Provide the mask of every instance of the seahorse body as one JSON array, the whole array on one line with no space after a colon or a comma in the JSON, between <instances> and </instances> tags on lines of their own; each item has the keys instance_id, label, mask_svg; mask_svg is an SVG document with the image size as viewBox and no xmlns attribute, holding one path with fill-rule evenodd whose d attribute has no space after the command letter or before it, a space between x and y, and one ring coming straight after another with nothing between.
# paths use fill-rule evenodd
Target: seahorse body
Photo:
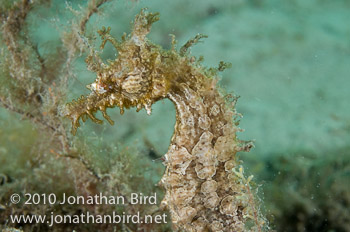
<instances>
[{"instance_id":1,"label":"seahorse body","mask_svg":"<svg viewBox=\"0 0 350 232\"><path fill-rule=\"evenodd\" d=\"M106 41L110 41L118 50L118 57L108 65L103 64L96 54L89 56L87 60L89 68L97 73L97 80L88 87L93 91L89 95L67 104L63 114L72 120L74 133L79 126L79 118L86 120L87 116L98 123L102 122L94 117L94 113L100 110L108 121L113 123L106 113L106 108L118 106L123 113L124 108L135 107L139 110L143 108L150 114L152 104L160 99L169 98L176 106L176 122L175 129L168 151L165 156L166 171L160 182L167 191L162 203L170 211L174 229L180 231L245 231L245 222L254 213L250 204L255 203L248 200L246 189L233 170L237 166L235 156L236 152L244 150L248 151L252 145L248 143L243 143L236 138L237 128L233 119L237 115L233 107L235 102L228 102L223 96L217 86L216 72L212 69L205 69L193 57L189 57L186 51L191 44L187 44L182 48L180 53L176 51L174 39L172 49L166 51L148 41L146 35L150 30L151 24L159 19L157 15L142 10L140 14L136 16L132 33L119 42L109 35L109 30L104 29L99 32L103 40L102 48Z\"/></svg>"}]
</instances>

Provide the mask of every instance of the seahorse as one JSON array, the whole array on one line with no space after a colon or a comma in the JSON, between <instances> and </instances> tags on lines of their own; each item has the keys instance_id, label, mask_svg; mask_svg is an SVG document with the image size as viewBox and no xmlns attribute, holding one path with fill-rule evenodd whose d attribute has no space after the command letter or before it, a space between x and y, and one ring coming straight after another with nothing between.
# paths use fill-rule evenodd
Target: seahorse
<instances>
[{"instance_id":1,"label":"seahorse","mask_svg":"<svg viewBox=\"0 0 350 232\"><path fill-rule=\"evenodd\" d=\"M128 35L123 35L120 41L110 36L110 28L103 28L98 31L102 39L101 50L107 41L111 42L118 52L116 59L108 64L104 64L96 52L92 52L86 59L89 69L97 73L97 78L93 83L87 86L92 92L87 96L83 96L66 105L63 111L64 115L72 120L72 130L74 134L80 125L79 120L85 121L88 117L97 123L103 123L93 115L98 111L102 112L103 117L113 125L113 122L106 112L107 108L119 107L122 115L127 108L136 107L138 111L145 107L147 114L151 114L151 104L168 97L176 106L176 120L174 132L167 152L164 157L164 162L166 170L159 183L167 190L161 205L170 211L174 231L248 231L245 225L246 221L252 219L255 224L254 231L261 231L261 224L254 201L250 196L249 181L243 182L242 168L237 172L238 164L235 154L240 151L249 151L253 144L240 141L235 134L239 129L234 119L239 114L233 109L237 99L229 101L218 85L218 72L225 68L225 63L221 62L217 69L203 67L200 60L190 56L189 48L205 36L199 35L189 41L177 52L175 39L173 35L171 49L165 50L149 41L146 36L150 31L151 25L159 19L159 13L150 13L146 10L142 10L134 19L132 32Z\"/></svg>"}]
</instances>

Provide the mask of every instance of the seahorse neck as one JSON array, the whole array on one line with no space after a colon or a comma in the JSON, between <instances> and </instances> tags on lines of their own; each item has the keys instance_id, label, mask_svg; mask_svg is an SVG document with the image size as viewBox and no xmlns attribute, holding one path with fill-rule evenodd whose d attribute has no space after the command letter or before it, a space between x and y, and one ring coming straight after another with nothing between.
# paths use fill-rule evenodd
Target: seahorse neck
<instances>
[{"instance_id":1,"label":"seahorse neck","mask_svg":"<svg viewBox=\"0 0 350 232\"><path fill-rule=\"evenodd\" d=\"M210 90L202 91L198 89L196 91L189 87L186 83L183 83L178 87L177 91L170 91L168 97L174 104L176 108L176 123L173 138L172 136L171 144L180 147L185 147L190 153L198 142L200 136L205 132L210 132L213 136L213 142L215 142L217 138L223 135L225 128L233 128L233 116L235 112L227 108L227 105L220 96L216 87Z\"/></svg>"},{"instance_id":2,"label":"seahorse neck","mask_svg":"<svg viewBox=\"0 0 350 232\"><path fill-rule=\"evenodd\" d=\"M235 165L235 153L240 150L236 134L237 128L234 124L233 119L235 112L222 97L214 80L207 78L195 86L184 83L179 84L166 95L175 105L177 113L175 129L168 152L165 156L166 160L167 170L161 181L167 191L163 203L171 211L175 228L184 228L190 231L200 231L205 228L201 226L203 220L207 223L215 222L217 227L228 226L235 222L235 218L225 221L228 214L235 213L225 209L234 203L234 191L227 183L231 170ZM213 212L217 215L216 219L208 217L209 212Z\"/></svg>"}]
</instances>

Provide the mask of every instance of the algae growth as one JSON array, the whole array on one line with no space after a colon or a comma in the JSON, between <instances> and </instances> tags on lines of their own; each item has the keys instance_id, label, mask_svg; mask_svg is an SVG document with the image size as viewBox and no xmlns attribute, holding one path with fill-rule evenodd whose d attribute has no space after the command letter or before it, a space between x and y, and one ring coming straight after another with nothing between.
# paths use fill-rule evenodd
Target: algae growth
<instances>
[{"instance_id":1,"label":"algae growth","mask_svg":"<svg viewBox=\"0 0 350 232\"><path fill-rule=\"evenodd\" d=\"M78 130L76 136L71 136L69 119L62 117L66 103L90 92L85 86L90 84L97 78L94 72L87 71L85 59L92 65L100 55L102 63L109 65L119 54L109 42L102 51L98 48L102 42L97 32L104 26L111 27L110 38L118 38L125 32L130 34L130 21L146 6L150 12L159 12L161 20L156 23L148 37L158 49L171 50L171 33L176 36L179 54L183 51L196 64L213 67L209 73L220 71L225 65L218 66L218 61L225 60L232 63L232 68L222 73L221 85L228 91L234 90L241 96L236 107L244 116L239 125L247 130L237 136L245 140L256 139L254 149L237 158L244 160L245 175L240 178L239 167L234 172L238 185L249 182L252 191L258 189L261 202L257 209L267 216L271 229L279 231L348 231L350 227L348 218L350 205L349 166L349 150L346 143L350 140L348 102L349 44L347 23L350 19L348 11L350 4L346 1L306 1L296 0L285 2L271 0L251 1L161 1L157 0L141 1L34 1L19 0L0 2L1 35L0 53L0 229L7 231L21 230L26 231L172 231L171 215L166 215L167 223L147 223L91 224L57 223L51 227L46 223L14 223L10 221L10 215L78 215L87 213L108 215L139 212L143 215L164 216L158 207L164 196L164 189L156 186L164 172L163 157L171 140L176 113L172 103L167 100L152 105L152 116L147 116L144 110L138 113L127 109L122 117L116 109L108 109L108 114L116 125L94 125L89 119ZM80 196L92 196L101 192L108 196L128 196L135 191L148 196L157 193L157 204L93 205L25 205L23 201L17 204L11 203L11 196L15 193L24 199L27 192L43 194L56 193L58 201L63 201L63 195ZM209 181L203 188L203 196L214 196L215 182ZM196 42L200 36L185 43L199 32L210 36L192 48L191 41ZM105 87L97 83L89 87L103 92ZM254 228L254 220L247 220L247 227ZM251 215L251 211L239 211L238 215ZM229 212L229 208L218 207L218 211ZM103 118L102 113L97 112L94 117ZM190 219L193 210L186 208ZM180 172L186 163L180 163ZM252 182L248 176L254 174ZM213 227L221 225L212 222ZM91 70L99 69L90 65ZM200 226L200 220L195 225Z\"/></svg>"}]
</instances>

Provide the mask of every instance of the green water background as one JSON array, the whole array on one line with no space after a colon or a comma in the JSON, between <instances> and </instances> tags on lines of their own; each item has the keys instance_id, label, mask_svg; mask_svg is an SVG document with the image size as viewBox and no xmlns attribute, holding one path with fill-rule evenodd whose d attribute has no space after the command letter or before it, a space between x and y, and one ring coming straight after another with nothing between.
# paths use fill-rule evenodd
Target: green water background
<instances>
[{"instance_id":1,"label":"green water background","mask_svg":"<svg viewBox=\"0 0 350 232\"><path fill-rule=\"evenodd\" d=\"M204 55L204 65L216 67L221 60L232 63L232 68L224 72L220 84L229 92L241 96L237 106L238 112L244 114L239 126L246 131L239 134L240 138L248 140L255 139L255 148L248 156L268 156L276 152L280 153L297 149L308 150L318 153L336 148L347 146L350 140L349 100L350 96L349 85L350 61L349 56L350 42L350 29L348 23L350 19L350 4L346 1L261 1L189 1L161 1L119 2L104 11L105 16L96 20L93 26L103 25L112 27L112 35L119 37L124 32L130 32L130 22L140 9L147 6L150 11L160 12L161 20L154 25L148 38L166 48L170 47L170 34L175 34L180 46L199 32L210 36L190 50L194 56ZM145 112L138 114L129 110L126 116L120 116L118 110L110 110L117 122L117 127L107 126L103 134L116 134L125 141L143 140L140 135L147 136L162 155L167 149L175 121L175 111L170 102L164 101L153 106L152 117L145 116ZM88 93L84 85L93 82L95 75L85 70L85 63L77 61L77 68L80 83L75 83L71 91ZM115 52L110 45L104 53L106 59L113 58ZM130 133L131 127L136 133ZM41 33L38 39L43 39Z\"/></svg>"},{"instance_id":2,"label":"green water background","mask_svg":"<svg viewBox=\"0 0 350 232\"><path fill-rule=\"evenodd\" d=\"M210 37L190 50L194 56L204 55L204 65L216 67L221 60L232 63L232 68L223 72L220 85L230 92L240 96L236 110L243 115L239 126L246 131L239 133L239 138L246 140L255 140L255 147L251 152L241 154L247 173L255 175L257 184L261 185L261 198L265 203L262 208L267 214L272 226L279 223L275 218L282 218L286 220L284 226L295 223L299 226L297 231L328 231L328 227L336 231L350 231L350 221L345 219L349 212L350 192L349 146L350 138L350 2L345 0L332 1L328 0L292 0L288 1L268 0L249 0L213 1L209 0L175 1L147 0L142 1L118 1L103 8L101 17L94 15L88 25L89 30L95 31L102 26L111 26L113 36L118 38L125 32L130 32L130 22L142 7L148 7L150 12L160 12L160 21L153 25L149 38L154 42L166 48L170 47L170 34L174 34L180 46L198 33L206 34ZM118 109L108 110L116 125L97 125L88 120L78 131L79 136L88 136L98 147L102 143L109 144L114 143L135 147L153 160L167 152L175 121L175 109L169 100L154 104L152 116L147 116L144 110L138 113L131 109L121 116ZM59 41L59 36L72 14L66 7L78 8L85 3L78 1L55 1L50 10L38 10L36 14L41 14L43 20L35 19L34 27L28 32L38 43L40 52L44 53L53 48ZM83 56L74 63L76 77L70 84L68 101L89 91L84 87L95 79L95 74L87 71ZM1 133L19 128L20 119L13 119L5 110L1 109ZM0 142L0 151L15 151L16 140L5 144ZM102 55L104 59L113 59L115 52L109 44ZM319 230L307 226L313 220L321 225ZM337 219L344 227L330 226L330 220L334 224ZM98 155L101 160L107 153L102 151ZM326 211L336 204L336 210ZM94 46L98 48L98 38ZM329 202L326 206L322 205L325 201ZM53 16L52 20L44 19ZM340 204L338 196L343 200Z\"/></svg>"}]
</instances>

